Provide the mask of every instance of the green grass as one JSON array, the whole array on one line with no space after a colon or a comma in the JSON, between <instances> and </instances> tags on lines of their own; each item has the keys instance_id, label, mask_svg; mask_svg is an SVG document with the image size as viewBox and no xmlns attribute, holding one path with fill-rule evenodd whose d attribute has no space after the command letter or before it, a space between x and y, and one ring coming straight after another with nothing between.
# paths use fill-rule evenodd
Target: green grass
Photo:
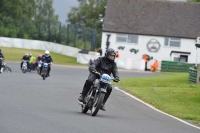
<instances>
[{"instance_id":1,"label":"green grass","mask_svg":"<svg viewBox=\"0 0 200 133\"><path fill-rule=\"evenodd\" d=\"M118 86L123 86L123 89L133 95L137 97L163 111L172 115L180 118L184 120L188 120L193 122L192 123L200 125L200 85L188 83L188 78L189 74L185 73L167 73L166 76L151 77L145 78L127 78L121 79L120 83L116 84Z\"/></svg>"},{"instance_id":2,"label":"green grass","mask_svg":"<svg viewBox=\"0 0 200 133\"><path fill-rule=\"evenodd\" d=\"M39 53L43 55L44 53L44 51L42 50L35 50L25 49L13 48L1 47L2 51L3 55L4 54L6 62L7 61L18 61L20 62L22 57L23 57L26 52L31 53L35 57L37 57ZM56 64L67 65L86 66L78 63L77 62L76 58L63 55L61 55L57 53L50 52L51 56L53 59L53 63Z\"/></svg>"}]
</instances>

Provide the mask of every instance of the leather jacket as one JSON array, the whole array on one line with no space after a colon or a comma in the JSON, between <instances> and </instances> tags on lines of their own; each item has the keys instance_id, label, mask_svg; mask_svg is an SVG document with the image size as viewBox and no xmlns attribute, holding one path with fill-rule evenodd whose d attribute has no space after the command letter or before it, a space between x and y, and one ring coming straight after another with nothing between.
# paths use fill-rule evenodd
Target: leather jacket
<instances>
[{"instance_id":1,"label":"leather jacket","mask_svg":"<svg viewBox=\"0 0 200 133\"><path fill-rule=\"evenodd\" d=\"M97 59L93 61L93 63L89 65L89 71L91 72L96 70L97 71L101 73L102 74L106 74L110 75L112 74L114 78L118 78L119 80L119 76L118 69L116 63L116 62L108 60L106 57L101 57L97 58Z\"/></svg>"}]
</instances>

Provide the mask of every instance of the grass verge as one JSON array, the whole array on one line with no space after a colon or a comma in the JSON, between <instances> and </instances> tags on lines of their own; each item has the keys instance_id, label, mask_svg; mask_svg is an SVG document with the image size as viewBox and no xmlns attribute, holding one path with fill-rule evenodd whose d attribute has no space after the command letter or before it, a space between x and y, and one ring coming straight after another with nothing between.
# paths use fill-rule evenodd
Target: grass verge
<instances>
[{"instance_id":1,"label":"grass verge","mask_svg":"<svg viewBox=\"0 0 200 133\"><path fill-rule=\"evenodd\" d=\"M44 51L42 50L35 50L27 49L15 48L1 47L2 51L3 55L4 54L6 62L7 61L18 61L20 62L22 57L23 57L26 52L31 53L35 58L40 52L40 54L44 54ZM76 58L68 56L63 55L56 53L50 52L52 59L53 57L53 62L54 64L69 65L82 66L86 66L78 63L77 62Z\"/></svg>"},{"instance_id":2,"label":"grass verge","mask_svg":"<svg viewBox=\"0 0 200 133\"><path fill-rule=\"evenodd\" d=\"M180 118L184 120L192 122L194 124L200 125L200 85L188 83L188 76L190 76L186 73L166 73L166 76L151 77L145 78L125 78L120 81L120 83L114 85L121 86L123 86L123 89L133 95L152 105L161 110L172 115Z\"/></svg>"}]
</instances>

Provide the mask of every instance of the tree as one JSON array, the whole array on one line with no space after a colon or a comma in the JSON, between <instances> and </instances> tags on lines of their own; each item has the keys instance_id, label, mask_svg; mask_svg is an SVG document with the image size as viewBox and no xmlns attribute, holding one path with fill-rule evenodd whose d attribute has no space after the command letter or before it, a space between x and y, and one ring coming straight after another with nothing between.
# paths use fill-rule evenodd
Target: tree
<instances>
[{"instance_id":1,"label":"tree","mask_svg":"<svg viewBox=\"0 0 200 133\"><path fill-rule=\"evenodd\" d=\"M200 0L187 0L190 2L200 2Z\"/></svg>"},{"instance_id":2,"label":"tree","mask_svg":"<svg viewBox=\"0 0 200 133\"><path fill-rule=\"evenodd\" d=\"M5 0L1 0L0 3L0 28L1 26L0 31L1 36L16 37L20 36L19 35L18 33L21 32L20 34L21 37L26 36L27 39L29 35L28 35L31 30L28 29L24 30L27 33L23 33L23 27L25 27L26 26L22 26L22 22L25 22L29 24L30 26L28 27L32 27L33 25L32 21L31 20L33 16L35 13L35 1L33 0L15 0L9 1Z\"/></svg>"},{"instance_id":3,"label":"tree","mask_svg":"<svg viewBox=\"0 0 200 133\"><path fill-rule=\"evenodd\" d=\"M66 21L67 23L79 25L86 27L90 27L91 28L96 29L97 33L97 43L96 47L99 47L101 43L102 26L102 22L99 21L99 15L101 14L103 17L105 14L105 8L107 0L78 0L80 6L71 8L70 12L67 14L68 18Z\"/></svg>"},{"instance_id":4,"label":"tree","mask_svg":"<svg viewBox=\"0 0 200 133\"><path fill-rule=\"evenodd\" d=\"M35 0L36 4L36 14L34 18L35 22L36 25L39 32L38 35L39 39L51 41L54 41L55 38L57 38L56 35L58 31L59 30L59 26L58 15L55 15L54 10L52 6L53 2L53 0ZM56 34L54 34L55 32Z\"/></svg>"}]
</instances>

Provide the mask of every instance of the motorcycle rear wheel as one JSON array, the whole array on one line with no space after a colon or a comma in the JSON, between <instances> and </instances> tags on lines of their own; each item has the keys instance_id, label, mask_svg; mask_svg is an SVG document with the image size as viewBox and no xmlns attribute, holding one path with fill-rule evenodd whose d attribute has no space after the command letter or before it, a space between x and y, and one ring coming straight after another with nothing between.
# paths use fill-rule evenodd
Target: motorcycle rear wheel
<instances>
[{"instance_id":1,"label":"motorcycle rear wheel","mask_svg":"<svg viewBox=\"0 0 200 133\"><path fill-rule=\"evenodd\" d=\"M87 112L89 108L87 105L82 105L81 113L82 112L83 113L87 113Z\"/></svg>"},{"instance_id":2,"label":"motorcycle rear wheel","mask_svg":"<svg viewBox=\"0 0 200 133\"><path fill-rule=\"evenodd\" d=\"M87 113L87 112L89 109L88 105L86 105L89 103L87 103L83 105L82 104L81 112L83 113ZM90 90L87 94L85 98L88 98L88 94L89 95L93 92ZM85 99L84 98L84 100L85 100ZM88 100L89 102L89 99Z\"/></svg>"}]
</instances>

